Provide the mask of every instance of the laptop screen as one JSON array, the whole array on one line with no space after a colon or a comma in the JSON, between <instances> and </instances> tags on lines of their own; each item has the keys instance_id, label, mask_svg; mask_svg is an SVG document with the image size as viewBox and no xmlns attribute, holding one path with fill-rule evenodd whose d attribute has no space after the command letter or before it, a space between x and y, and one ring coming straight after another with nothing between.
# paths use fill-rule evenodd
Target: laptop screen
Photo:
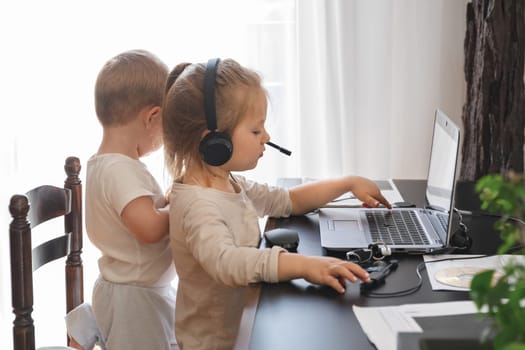
<instances>
[{"instance_id":1,"label":"laptop screen","mask_svg":"<svg viewBox=\"0 0 525 350\"><path fill-rule=\"evenodd\" d=\"M457 162L457 158L459 151L459 128L442 112L437 109L435 117L436 119L434 125L426 192L426 198L427 204L430 208L442 211L449 214L453 208L454 192Z\"/></svg>"}]
</instances>

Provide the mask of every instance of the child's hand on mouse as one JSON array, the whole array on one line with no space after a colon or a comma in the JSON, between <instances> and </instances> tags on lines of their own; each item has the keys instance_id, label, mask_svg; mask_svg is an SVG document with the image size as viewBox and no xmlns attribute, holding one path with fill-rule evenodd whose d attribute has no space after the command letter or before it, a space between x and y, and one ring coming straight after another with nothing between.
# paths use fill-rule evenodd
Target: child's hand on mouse
<instances>
[{"instance_id":1,"label":"child's hand on mouse","mask_svg":"<svg viewBox=\"0 0 525 350\"><path fill-rule=\"evenodd\" d=\"M364 282L369 282L370 278L368 272L356 264L347 261L332 257L310 256L288 253L281 253L279 259L279 280L288 280L296 278L303 278L312 283L320 285L326 285L331 287L340 293L345 293L345 279L354 283L361 279Z\"/></svg>"},{"instance_id":2,"label":"child's hand on mouse","mask_svg":"<svg viewBox=\"0 0 525 350\"><path fill-rule=\"evenodd\" d=\"M343 260L331 257L306 257L308 258L305 264L305 269L306 273L304 277L309 282L322 285L328 285L340 293L345 293L345 280L348 280L354 283L359 279L365 282L369 282L370 278L368 272L356 264Z\"/></svg>"}]
</instances>

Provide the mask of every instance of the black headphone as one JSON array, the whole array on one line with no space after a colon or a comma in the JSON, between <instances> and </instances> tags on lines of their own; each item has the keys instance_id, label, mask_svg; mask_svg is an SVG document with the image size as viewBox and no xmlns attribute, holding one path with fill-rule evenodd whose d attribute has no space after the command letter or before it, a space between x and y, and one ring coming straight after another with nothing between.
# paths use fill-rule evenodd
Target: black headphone
<instances>
[{"instance_id":1,"label":"black headphone","mask_svg":"<svg viewBox=\"0 0 525 350\"><path fill-rule=\"evenodd\" d=\"M207 124L207 128L210 132L200 141L199 150L201 158L208 164L214 166L219 166L225 164L231 157L233 150L233 144L230 137L227 133L216 131L217 127L217 123L215 97L215 88L217 67L220 60L219 58L212 58L207 62L204 80L204 107Z\"/></svg>"},{"instance_id":2,"label":"black headphone","mask_svg":"<svg viewBox=\"0 0 525 350\"><path fill-rule=\"evenodd\" d=\"M453 233L450 239L450 243L451 247L460 250L468 250L472 247L473 241L471 237L468 233L468 227L461 221L460 221L458 229Z\"/></svg>"}]
</instances>

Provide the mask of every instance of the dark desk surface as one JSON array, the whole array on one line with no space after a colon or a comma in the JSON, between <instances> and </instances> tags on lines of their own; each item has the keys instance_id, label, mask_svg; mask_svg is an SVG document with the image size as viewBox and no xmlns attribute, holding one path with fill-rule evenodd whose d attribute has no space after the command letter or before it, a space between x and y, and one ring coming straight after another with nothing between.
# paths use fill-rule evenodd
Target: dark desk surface
<instances>
[{"instance_id":1,"label":"dark desk surface","mask_svg":"<svg viewBox=\"0 0 525 350\"><path fill-rule=\"evenodd\" d=\"M394 305L409 303L439 302L470 299L468 292L445 291L432 291L426 271L422 270L423 282L421 289L412 295L401 297L377 298L364 297L360 295L358 285L348 283L346 293L340 295L328 287L313 285L301 279L275 284L261 284L255 315L250 332L249 349L258 349L374 349L363 332L352 310L352 305L369 306ZM289 227L300 233L300 241L298 252L307 255L328 255L320 246L317 213L284 219L269 219L267 225L267 229L275 227ZM500 242L497 234L492 230L494 219L487 217L463 217L475 242L469 253L494 253ZM399 268L388 277L386 284L375 291L380 292L392 292L406 289L417 284L416 266L422 261L422 256L406 255L395 256L399 261ZM425 180L395 180L396 184L405 199L421 206L425 185Z\"/></svg>"}]
</instances>

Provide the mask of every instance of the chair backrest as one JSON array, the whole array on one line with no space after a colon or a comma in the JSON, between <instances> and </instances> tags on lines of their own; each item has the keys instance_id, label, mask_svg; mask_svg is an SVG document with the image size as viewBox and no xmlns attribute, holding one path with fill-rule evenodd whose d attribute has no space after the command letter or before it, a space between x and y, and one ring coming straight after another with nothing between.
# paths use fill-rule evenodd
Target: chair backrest
<instances>
[{"instance_id":1,"label":"chair backrest","mask_svg":"<svg viewBox=\"0 0 525 350\"><path fill-rule=\"evenodd\" d=\"M13 324L13 344L15 350L35 350L35 334L32 316L33 306L33 272L42 266L56 259L66 257L65 262L66 307L65 314L83 302L83 268L81 259L83 222L82 217L82 187L79 175L81 167L79 159L75 157L67 157L64 168L67 175L63 188L45 185L35 188L24 194L13 195L10 200L9 209L13 219L9 226L10 236L11 276L12 305L15 316ZM57 235L34 248L32 246L31 230L40 224L60 216L64 216L64 232ZM52 283L45 287L51 288Z\"/></svg>"}]
</instances>

